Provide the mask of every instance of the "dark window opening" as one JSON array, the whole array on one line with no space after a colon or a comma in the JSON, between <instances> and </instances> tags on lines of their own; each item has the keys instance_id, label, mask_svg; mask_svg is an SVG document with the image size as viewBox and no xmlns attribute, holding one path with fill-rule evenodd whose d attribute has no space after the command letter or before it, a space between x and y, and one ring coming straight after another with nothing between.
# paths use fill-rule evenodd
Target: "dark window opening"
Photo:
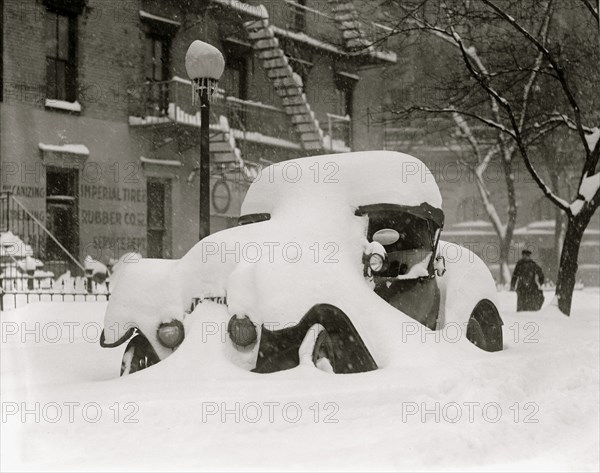
<instances>
[{"instance_id":1,"label":"dark window opening","mask_svg":"<svg viewBox=\"0 0 600 473\"><path fill-rule=\"evenodd\" d=\"M78 192L78 171L74 169L67 169L55 167L48 167L46 171L46 226L49 231L68 252L76 258L78 257L79 237L78 210L77 200ZM64 266L63 270L71 269L76 271L68 257L56 242L48 237L44 257L50 262L63 262Z\"/></svg>"},{"instance_id":2,"label":"dark window opening","mask_svg":"<svg viewBox=\"0 0 600 473\"><path fill-rule=\"evenodd\" d=\"M389 213L369 213L369 224L368 237L369 241L373 241L373 235L378 231L384 229L392 229L398 232L398 240L390 245L383 245L387 252L391 252L416 249L426 249L431 250L433 242L430 222L422 218L406 213Z\"/></svg>"},{"instance_id":3,"label":"dark window opening","mask_svg":"<svg viewBox=\"0 0 600 473\"><path fill-rule=\"evenodd\" d=\"M245 55L231 53L227 55L226 66L222 82L226 95L235 97L244 100L246 100L248 96L248 57Z\"/></svg>"},{"instance_id":4,"label":"dark window opening","mask_svg":"<svg viewBox=\"0 0 600 473\"><path fill-rule=\"evenodd\" d=\"M354 89L357 79L353 78L349 75L345 75L338 73L335 76L335 81L337 97L337 107L336 114L344 116L348 116L351 118L353 114L353 107Z\"/></svg>"},{"instance_id":5,"label":"dark window opening","mask_svg":"<svg viewBox=\"0 0 600 473\"><path fill-rule=\"evenodd\" d=\"M170 39L164 36L160 36L153 33L147 33L145 40L144 69L145 77L147 84L147 113L151 115L165 115L168 109L169 93L168 83L170 71Z\"/></svg>"},{"instance_id":6,"label":"dark window opening","mask_svg":"<svg viewBox=\"0 0 600 473\"><path fill-rule=\"evenodd\" d=\"M59 12L52 10L47 10L45 18L46 64L46 98L71 102L76 101L77 75L77 61L76 57L77 43L77 18L76 14Z\"/></svg>"},{"instance_id":7,"label":"dark window opening","mask_svg":"<svg viewBox=\"0 0 600 473\"><path fill-rule=\"evenodd\" d=\"M152 258L163 258L170 257L169 233L169 218L170 186L168 181L156 179L150 179L147 183L147 257Z\"/></svg>"},{"instance_id":8,"label":"dark window opening","mask_svg":"<svg viewBox=\"0 0 600 473\"><path fill-rule=\"evenodd\" d=\"M297 7L294 8L294 19L293 26L296 31L305 31L306 27L306 11L304 7L306 7L306 0L296 0Z\"/></svg>"},{"instance_id":9,"label":"dark window opening","mask_svg":"<svg viewBox=\"0 0 600 473\"><path fill-rule=\"evenodd\" d=\"M226 67L220 85L223 89L226 96L230 96L242 100L248 100L248 91L250 56L247 49L235 44L227 42L225 47L226 61ZM246 107L242 104L231 100L227 102L227 109L226 114L231 126L235 128L245 129L248 117Z\"/></svg>"},{"instance_id":10,"label":"dark window opening","mask_svg":"<svg viewBox=\"0 0 600 473\"><path fill-rule=\"evenodd\" d=\"M428 219L407 212L395 211L372 211L368 213L369 221L367 239L372 242L376 233L382 231L395 232L397 239L383 244L386 254L387 267L377 276L388 277L394 277L407 274L417 265L422 268L417 277L429 277L428 271L431 265L431 257L436 244L436 238L438 226Z\"/></svg>"}]
</instances>

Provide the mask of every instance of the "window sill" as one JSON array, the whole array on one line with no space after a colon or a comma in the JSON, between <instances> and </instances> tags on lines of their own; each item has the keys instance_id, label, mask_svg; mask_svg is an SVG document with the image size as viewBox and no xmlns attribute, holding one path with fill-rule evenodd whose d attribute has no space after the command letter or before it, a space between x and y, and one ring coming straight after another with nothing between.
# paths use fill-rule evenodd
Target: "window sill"
<instances>
[{"instance_id":1,"label":"window sill","mask_svg":"<svg viewBox=\"0 0 600 473\"><path fill-rule=\"evenodd\" d=\"M77 113L80 113L82 109L81 104L77 101L73 102L61 101L63 100L45 99L45 107L60 110Z\"/></svg>"}]
</instances>

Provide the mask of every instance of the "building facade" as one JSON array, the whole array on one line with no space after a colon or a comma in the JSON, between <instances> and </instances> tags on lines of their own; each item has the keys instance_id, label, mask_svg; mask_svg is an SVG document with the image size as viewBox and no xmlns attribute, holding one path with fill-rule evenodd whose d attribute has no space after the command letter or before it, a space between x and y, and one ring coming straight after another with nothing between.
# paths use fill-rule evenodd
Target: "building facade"
<instances>
[{"instance_id":1,"label":"building facade","mask_svg":"<svg viewBox=\"0 0 600 473\"><path fill-rule=\"evenodd\" d=\"M392 52L370 46L374 26L359 19L351 3L336 0L249 2L233 0L177 1L167 0L1 0L2 24L2 92L0 107L1 231L9 230L34 249L34 255L44 261L70 265L68 255L81 262L87 256L106 262L133 250L148 257L179 258L197 242L199 181L198 170L200 113L192 103L192 89L185 72L184 59L189 44L196 38L213 44L224 53L226 68L211 107L211 228L213 232L235 225L245 192L263 165L285 161L294 157L383 147L383 127L371 126L366 110L384 100L380 68L397 60Z\"/></svg>"}]
</instances>

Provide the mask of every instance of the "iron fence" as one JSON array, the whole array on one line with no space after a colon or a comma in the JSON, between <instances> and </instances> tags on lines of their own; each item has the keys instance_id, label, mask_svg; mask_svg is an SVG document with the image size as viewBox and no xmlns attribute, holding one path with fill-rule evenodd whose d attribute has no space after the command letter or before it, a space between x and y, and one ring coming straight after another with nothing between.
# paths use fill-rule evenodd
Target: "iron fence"
<instances>
[{"instance_id":1,"label":"iron fence","mask_svg":"<svg viewBox=\"0 0 600 473\"><path fill-rule=\"evenodd\" d=\"M90 277L78 277L56 281L48 276L35 276L27 275L7 276L0 273L0 310L13 309L34 302L91 302L108 301L110 297L110 282L106 281L102 283L95 281Z\"/></svg>"}]
</instances>

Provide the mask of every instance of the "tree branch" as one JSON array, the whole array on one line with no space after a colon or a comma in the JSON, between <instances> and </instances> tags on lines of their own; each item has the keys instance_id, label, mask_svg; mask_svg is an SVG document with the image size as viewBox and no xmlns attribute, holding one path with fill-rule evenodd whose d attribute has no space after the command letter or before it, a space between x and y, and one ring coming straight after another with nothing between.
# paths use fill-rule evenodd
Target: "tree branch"
<instances>
[{"instance_id":1,"label":"tree branch","mask_svg":"<svg viewBox=\"0 0 600 473\"><path fill-rule=\"evenodd\" d=\"M470 112L453 108L434 108L419 106L412 106L402 112L393 111L392 113L397 114L405 113L409 114L414 111L419 111L429 113L443 113L452 114L456 113L473 118L483 123L488 126L496 129L510 136L514 139L516 135L503 125L487 118L481 116L473 112Z\"/></svg>"},{"instance_id":2,"label":"tree branch","mask_svg":"<svg viewBox=\"0 0 600 473\"><path fill-rule=\"evenodd\" d=\"M596 20L596 21L600 23L600 19L598 10L588 1L590 0L581 0L591 13L592 15Z\"/></svg>"},{"instance_id":3,"label":"tree branch","mask_svg":"<svg viewBox=\"0 0 600 473\"><path fill-rule=\"evenodd\" d=\"M519 32L532 44L540 51L556 72L556 77L559 82L568 101L574 113L577 130L585 150L586 154L586 159L589 159L591 151L587 142L585 136L582 126L581 110L574 96L566 79L564 71L552 54L545 46L512 17L490 0L480 0L485 4L495 11L503 19ZM553 1L549 0L549 4Z\"/></svg>"}]
</instances>

